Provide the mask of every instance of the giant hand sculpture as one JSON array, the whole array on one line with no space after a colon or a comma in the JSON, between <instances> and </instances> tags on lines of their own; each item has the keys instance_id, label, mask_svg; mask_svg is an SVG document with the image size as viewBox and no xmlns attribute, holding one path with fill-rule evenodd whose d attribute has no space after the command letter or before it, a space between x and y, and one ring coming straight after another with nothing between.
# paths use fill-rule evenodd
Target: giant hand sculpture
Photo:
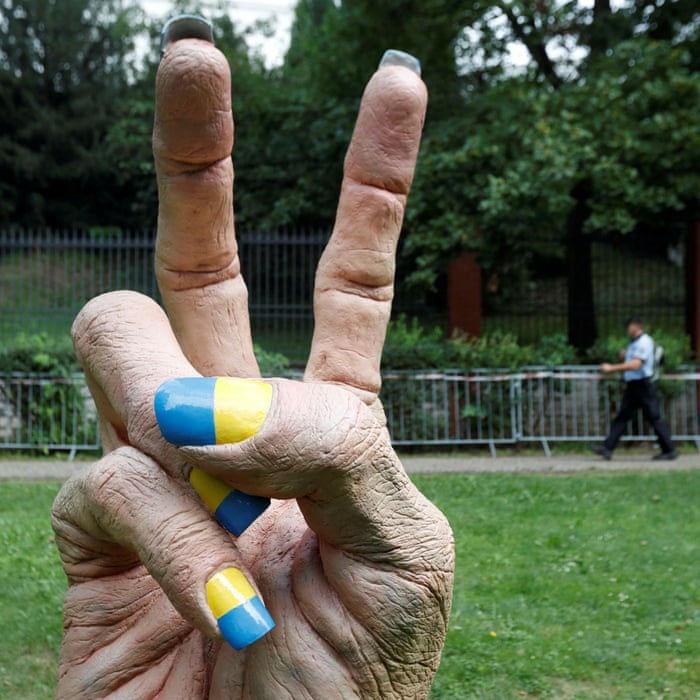
<instances>
[{"instance_id":1,"label":"giant hand sculpture","mask_svg":"<svg viewBox=\"0 0 700 700\"><path fill-rule=\"evenodd\" d=\"M413 487L393 450L378 399L380 358L392 298L395 250L417 155L426 102L426 90L411 62L390 53L366 88L346 162L335 230L320 263L315 286L315 332L304 381L260 380L250 338L246 289L239 268L233 222L232 122L229 65L207 37L194 38L175 23L158 70L154 146L160 198L156 271L167 315L150 299L132 292L108 293L89 302L74 322L74 342L99 412L105 456L66 482L55 503L52 522L68 580L57 698L147 700L350 698L426 698L439 662L450 609L454 558L451 532L444 516ZM179 447L165 440L153 403L160 386L171 427L180 421L185 436L200 430L188 410L210 411L186 394L200 376L227 377L221 412L228 428L212 438ZM273 502L238 538L230 535L211 514L231 489ZM223 616L241 604L243 613L224 629ZM260 627L247 641L248 626ZM205 395L213 380L202 379Z\"/></svg>"}]
</instances>

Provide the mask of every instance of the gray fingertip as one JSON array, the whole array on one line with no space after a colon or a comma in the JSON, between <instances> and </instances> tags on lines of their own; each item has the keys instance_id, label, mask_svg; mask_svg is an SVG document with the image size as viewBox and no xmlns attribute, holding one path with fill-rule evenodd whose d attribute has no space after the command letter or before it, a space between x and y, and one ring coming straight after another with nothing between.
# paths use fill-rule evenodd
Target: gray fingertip
<instances>
[{"instance_id":1,"label":"gray fingertip","mask_svg":"<svg viewBox=\"0 0 700 700\"><path fill-rule=\"evenodd\" d=\"M161 56L172 42L187 38L201 39L209 42L214 43L213 28L212 23L200 16L189 14L184 14L173 17L166 22L161 33Z\"/></svg>"},{"instance_id":2,"label":"gray fingertip","mask_svg":"<svg viewBox=\"0 0 700 700\"><path fill-rule=\"evenodd\" d=\"M411 70L420 77L421 75L421 64L420 60L410 54L402 51L390 49L385 52L379 64L379 69L388 66L402 66Z\"/></svg>"}]
</instances>

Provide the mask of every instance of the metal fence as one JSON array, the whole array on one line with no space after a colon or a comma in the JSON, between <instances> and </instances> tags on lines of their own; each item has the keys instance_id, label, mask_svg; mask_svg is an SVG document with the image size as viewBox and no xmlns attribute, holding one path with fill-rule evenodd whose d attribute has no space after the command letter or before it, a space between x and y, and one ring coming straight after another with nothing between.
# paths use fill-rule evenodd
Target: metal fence
<instances>
[{"instance_id":1,"label":"metal fence","mask_svg":"<svg viewBox=\"0 0 700 700\"><path fill-rule=\"evenodd\" d=\"M62 377L49 374L31 373L0 374L0 449L52 451L65 450L71 452L71 457L79 450L98 450L100 446L96 409L81 372Z\"/></svg>"},{"instance_id":2,"label":"metal fence","mask_svg":"<svg viewBox=\"0 0 700 700\"><path fill-rule=\"evenodd\" d=\"M494 455L498 446L522 443L539 443L547 455L553 442L599 441L606 435L623 389L621 382L602 378L595 367L528 368L516 373L470 372L385 372L381 396L386 410L389 429L395 446L453 446L486 445ZM59 378L47 374L16 374L0 375L0 449L67 450L71 452L100 449L96 412L81 373ZM676 440L694 442L700 449L700 427L698 419L700 372L664 375L657 388L665 417ZM631 426L624 440L654 440L654 435L639 415Z\"/></svg>"},{"instance_id":3,"label":"metal fence","mask_svg":"<svg viewBox=\"0 0 700 700\"><path fill-rule=\"evenodd\" d=\"M495 373L484 370L472 372L402 372L384 373L382 394L393 442L398 446L434 446L487 445L494 455L498 445L513 445L521 443L539 443L548 456L552 442L595 442L605 439L624 388L619 380L604 379L594 366L565 366L556 368L529 368L513 373ZM675 438L681 441L692 441L700 448L699 400L698 385L700 374L688 372L664 376L657 386L663 413ZM623 441L655 440L655 436L640 414L634 419Z\"/></svg>"},{"instance_id":4,"label":"metal fence","mask_svg":"<svg viewBox=\"0 0 700 700\"><path fill-rule=\"evenodd\" d=\"M0 340L21 333L30 334L43 332L53 336L67 336L73 319L81 307L91 298L104 292L119 289L130 289L160 300L153 270L155 232L90 233L86 232L2 230L0 234ZM327 230L280 230L268 232L238 232L240 254L249 292L251 321L256 341L268 350L282 352L294 360L305 359L313 327L312 299L315 268L329 235Z\"/></svg>"},{"instance_id":5,"label":"metal fence","mask_svg":"<svg viewBox=\"0 0 700 700\"><path fill-rule=\"evenodd\" d=\"M638 233L605 237L592 243L592 271L593 295L599 336L604 337L619 332L624 319L634 314L642 314L654 327L681 334L685 333L685 315L684 252L682 231L666 231L663 236ZM543 336L566 332L568 312L567 286L562 239L533 237L528 240L529 249L526 257L500 273L485 270L482 328L486 331L501 330L512 332L525 342L534 342Z\"/></svg>"},{"instance_id":6,"label":"metal fence","mask_svg":"<svg viewBox=\"0 0 700 700\"><path fill-rule=\"evenodd\" d=\"M132 289L158 299L153 267L155 232L89 231L44 231L0 230L0 339L20 333L45 332L52 336L67 335L73 318L84 303L97 294L116 289ZM251 321L255 339L266 350L282 352L295 362L304 361L313 329L312 300L315 269L329 235L329 230L288 228L267 232L242 230L238 234L242 267L249 290ZM600 336L619 331L621 320L633 313L643 313L654 327L683 333L685 292L682 271L683 259L682 246L672 255L652 250L632 237L595 243L593 247L594 292ZM532 258L518 267L524 274L484 275L483 328L486 332L497 330L513 332L524 342L533 342L543 336L567 330L566 281L561 260L553 256L562 243L533 239ZM398 277L395 310L429 318L431 322L445 320L446 309L427 307Z\"/></svg>"}]
</instances>

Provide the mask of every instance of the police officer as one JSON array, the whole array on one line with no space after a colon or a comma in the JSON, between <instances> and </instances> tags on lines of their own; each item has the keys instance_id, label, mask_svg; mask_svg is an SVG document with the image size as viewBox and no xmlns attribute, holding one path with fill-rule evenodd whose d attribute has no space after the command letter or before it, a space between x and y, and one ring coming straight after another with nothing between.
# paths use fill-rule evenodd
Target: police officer
<instances>
[{"instance_id":1,"label":"police officer","mask_svg":"<svg viewBox=\"0 0 700 700\"><path fill-rule=\"evenodd\" d=\"M591 446L590 450L610 461L613 452L629 421L640 407L656 434L662 451L652 459L657 460L675 460L677 456L668 427L662 419L652 377L654 372L654 342L644 330L643 319L639 316L634 316L627 321L627 331L630 341L624 353L624 362L617 364L602 363L599 369L604 373L622 372L626 385L619 411L614 420L606 440L599 446Z\"/></svg>"}]
</instances>

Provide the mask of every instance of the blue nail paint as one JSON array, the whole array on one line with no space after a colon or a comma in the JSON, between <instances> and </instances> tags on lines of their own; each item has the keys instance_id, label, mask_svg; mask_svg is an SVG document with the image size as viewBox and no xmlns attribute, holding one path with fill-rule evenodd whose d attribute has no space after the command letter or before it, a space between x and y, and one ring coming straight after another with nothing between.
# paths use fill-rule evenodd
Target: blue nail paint
<instances>
[{"instance_id":1,"label":"blue nail paint","mask_svg":"<svg viewBox=\"0 0 700 700\"><path fill-rule=\"evenodd\" d=\"M219 628L224 639L236 650L242 649L257 641L275 627L275 623L260 599L257 596L233 608L227 613L218 619Z\"/></svg>"},{"instance_id":2,"label":"blue nail paint","mask_svg":"<svg viewBox=\"0 0 700 700\"><path fill-rule=\"evenodd\" d=\"M178 446L203 446L216 444L214 401L217 378L194 377L170 380L161 385L155 395L154 404L156 417L163 436L168 442Z\"/></svg>"}]
</instances>

